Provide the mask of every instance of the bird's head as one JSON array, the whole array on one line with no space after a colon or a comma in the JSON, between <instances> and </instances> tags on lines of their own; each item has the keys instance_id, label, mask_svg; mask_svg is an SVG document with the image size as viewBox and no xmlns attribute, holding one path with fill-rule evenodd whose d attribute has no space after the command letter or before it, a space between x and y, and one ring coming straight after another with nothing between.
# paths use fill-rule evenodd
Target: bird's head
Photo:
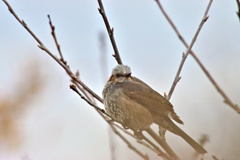
<instances>
[{"instance_id":1,"label":"bird's head","mask_svg":"<svg viewBox=\"0 0 240 160\"><path fill-rule=\"evenodd\" d=\"M131 74L131 70L129 66L125 65L118 65L112 70L112 74L109 80L110 82L113 81L121 82L122 81L126 81L132 79Z\"/></svg>"}]
</instances>

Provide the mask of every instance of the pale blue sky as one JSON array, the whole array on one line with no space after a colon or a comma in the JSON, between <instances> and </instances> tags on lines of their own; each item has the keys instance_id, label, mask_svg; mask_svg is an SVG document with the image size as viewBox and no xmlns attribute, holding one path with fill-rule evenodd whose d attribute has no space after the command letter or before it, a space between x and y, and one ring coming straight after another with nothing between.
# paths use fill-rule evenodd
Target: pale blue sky
<instances>
[{"instance_id":1,"label":"pale blue sky","mask_svg":"<svg viewBox=\"0 0 240 160\"><path fill-rule=\"evenodd\" d=\"M29 103L29 109L19 119L21 126L22 146L11 151L0 144L0 159L9 159L16 160L26 155L32 160L63 160L67 159L76 160L83 159L92 160L99 159L110 160L108 133L108 126L97 113L69 89L69 79L63 70L45 53L38 48L36 42L12 16L3 2L0 2L0 57L0 96L9 97L19 94L14 90L18 80L17 76L23 77L29 73L23 72L21 68L31 62L37 63L44 78L44 86L40 94L32 99ZM186 50L161 13L154 0L126 0L116 1L104 0L103 2L111 25L114 29L115 37L123 62L131 66L133 75L140 78L162 94L168 92L180 62L182 53ZM99 33L104 32L107 38L105 27L102 18L97 10L98 6L97 0L76 0L68 1L46 0L38 1L22 0L14 1L8 1L17 13L51 51L57 54L55 45L50 33L50 28L48 23L47 14L50 14L56 29L56 33L64 55L73 71L80 70L81 79L92 89L100 95L105 82L104 82L100 65ZM205 147L211 153L205 156L207 160L212 154L224 159L237 159L240 155L240 127L240 119L238 114L222 102L223 100L201 70L192 57L188 57L181 74L182 78L171 99L176 111L185 124L182 128L196 140L204 133L210 135L210 142ZM209 13L210 17L204 26L193 48L200 59L232 101L239 104L240 83L240 24L236 14L237 6L235 0L214 0ZM162 4L186 40L190 42L200 22L208 2L207 0L199 0L195 1L185 0L181 1L177 0L167 1L162 0ZM193 150L177 136L169 134L167 138L170 144L183 159L188 159L191 155ZM125 143L115 136L117 147L117 153L118 159L140 159L135 153L128 149ZM108 74L116 64L116 62L112 57L113 52L109 39L106 39L107 48ZM155 154L137 144L136 145L155 159Z\"/></svg>"}]
</instances>

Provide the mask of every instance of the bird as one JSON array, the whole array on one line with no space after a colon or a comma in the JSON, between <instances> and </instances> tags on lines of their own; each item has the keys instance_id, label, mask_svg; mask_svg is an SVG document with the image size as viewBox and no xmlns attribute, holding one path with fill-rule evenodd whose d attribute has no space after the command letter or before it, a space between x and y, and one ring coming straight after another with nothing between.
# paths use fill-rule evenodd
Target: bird
<instances>
[{"instance_id":1,"label":"bird","mask_svg":"<svg viewBox=\"0 0 240 160\"><path fill-rule=\"evenodd\" d=\"M148 130L152 124L157 124L159 127L169 131L181 137L199 153L203 154L208 152L187 134L174 123L173 120L179 124L183 124L183 122L180 118L175 112L173 106L169 101L156 91L144 82L136 77L132 76L131 70L129 66L121 64L118 64L112 71L112 73L109 79L105 85L102 92L103 98L103 103L107 114L115 121L121 124L124 128L128 128L132 130L136 133L140 131Z\"/></svg>"}]
</instances>

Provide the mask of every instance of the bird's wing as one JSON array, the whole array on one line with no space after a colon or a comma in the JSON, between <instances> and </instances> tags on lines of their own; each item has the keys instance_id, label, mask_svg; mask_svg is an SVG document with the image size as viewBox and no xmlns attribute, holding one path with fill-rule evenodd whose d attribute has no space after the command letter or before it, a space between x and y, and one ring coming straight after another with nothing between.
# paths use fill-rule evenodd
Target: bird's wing
<instances>
[{"instance_id":1,"label":"bird's wing","mask_svg":"<svg viewBox=\"0 0 240 160\"><path fill-rule=\"evenodd\" d=\"M154 113L158 113L160 115L166 115L164 116L170 115L175 120L180 123L183 123L174 111L172 104L165 98L146 84L140 80L134 77L134 81L122 82L121 84L121 88L124 94L132 100L136 102L144 107L150 111Z\"/></svg>"}]
</instances>

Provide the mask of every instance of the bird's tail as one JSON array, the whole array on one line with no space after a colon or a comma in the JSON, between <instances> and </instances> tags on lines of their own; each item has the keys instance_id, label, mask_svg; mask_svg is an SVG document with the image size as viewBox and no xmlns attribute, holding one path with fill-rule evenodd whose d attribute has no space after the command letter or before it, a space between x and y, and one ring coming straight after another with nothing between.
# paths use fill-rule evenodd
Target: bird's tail
<instances>
[{"instance_id":1,"label":"bird's tail","mask_svg":"<svg viewBox=\"0 0 240 160\"><path fill-rule=\"evenodd\" d=\"M169 119L168 120L167 119L168 123L176 133L180 136L190 145L199 153L202 154L204 154L208 152L200 145L188 135L181 129L176 125Z\"/></svg>"}]
</instances>

